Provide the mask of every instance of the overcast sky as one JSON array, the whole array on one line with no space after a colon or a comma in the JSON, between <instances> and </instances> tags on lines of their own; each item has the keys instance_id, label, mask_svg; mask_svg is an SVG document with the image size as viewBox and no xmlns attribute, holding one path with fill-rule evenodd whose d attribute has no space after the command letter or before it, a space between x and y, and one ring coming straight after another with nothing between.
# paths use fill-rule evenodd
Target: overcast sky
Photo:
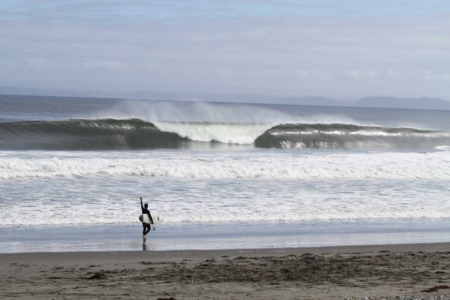
<instances>
[{"instance_id":1,"label":"overcast sky","mask_svg":"<svg viewBox=\"0 0 450 300\"><path fill-rule=\"evenodd\" d=\"M450 0L423 0L407 1L385 0L243 0L239 1L171 0L125 0L95 1L73 0L1 0L0 5L0 86L12 85L26 87L111 91L149 90L173 92L238 93L273 94L288 96L322 95L340 97L359 97L367 95L421 96L438 97L450 100Z\"/></svg>"}]
</instances>

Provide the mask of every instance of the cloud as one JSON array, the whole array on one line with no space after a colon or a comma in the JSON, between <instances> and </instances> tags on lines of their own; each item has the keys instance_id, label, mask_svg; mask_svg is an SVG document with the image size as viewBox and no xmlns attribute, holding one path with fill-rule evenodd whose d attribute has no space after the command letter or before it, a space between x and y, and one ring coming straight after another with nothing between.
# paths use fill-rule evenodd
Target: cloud
<instances>
[{"instance_id":1,"label":"cloud","mask_svg":"<svg viewBox=\"0 0 450 300\"><path fill-rule=\"evenodd\" d=\"M122 64L116 61L94 61L90 60L92 61L85 61L81 63L81 65L83 68L90 69L95 69L99 68L100 69L113 70L117 70L122 68Z\"/></svg>"},{"instance_id":2,"label":"cloud","mask_svg":"<svg viewBox=\"0 0 450 300\"><path fill-rule=\"evenodd\" d=\"M49 66L49 64L48 60L40 58L29 58L26 60L28 63L28 64L34 67L39 68L44 68Z\"/></svg>"},{"instance_id":3,"label":"cloud","mask_svg":"<svg viewBox=\"0 0 450 300\"><path fill-rule=\"evenodd\" d=\"M164 20L171 22L183 22L187 19L246 18L289 17L334 17L339 16L357 18L361 17L398 16L407 17L429 15L450 12L450 3L445 0L411 1L395 0L348 0L340 1L324 0L320 1L312 0L237 0L233 1L215 0L194 0L190 1L176 0L158 0L154 1L138 0L47 0L4 0L0 5L0 18L30 19L48 23L78 23L83 22L122 23L131 23L139 21Z\"/></svg>"},{"instance_id":4,"label":"cloud","mask_svg":"<svg viewBox=\"0 0 450 300\"><path fill-rule=\"evenodd\" d=\"M150 19L140 19L150 6L148 1L49 1L41 0L7 10L21 17L17 19L0 19L0 81L18 85L38 84L42 82L52 82L59 86L59 82L81 89L90 87L86 82L102 89L115 90L146 89L181 91L188 89L207 92L254 92L296 95L313 89L319 94L329 91L350 91L361 94L400 94L450 97L448 65L450 19L444 14L425 15L404 17L351 15L347 12L338 14L339 7L334 5L335 10L314 15L315 10L324 10L323 6L310 1L285 1L280 4L285 7L307 7L308 12L303 15L289 14L269 14L263 17L263 11L249 17L243 17L256 1L244 1L242 5L230 5L228 1L210 1L206 10L214 10L223 7L228 11L224 14L210 12L215 18L206 16L191 4L170 0L155 5ZM43 19L52 17L62 22L57 24ZM117 12L127 3L131 5L122 13ZM275 4L268 0L262 2L268 6ZM368 0L367 8L375 4Z\"/></svg>"},{"instance_id":5,"label":"cloud","mask_svg":"<svg viewBox=\"0 0 450 300\"><path fill-rule=\"evenodd\" d=\"M409 81L418 80L425 80L431 82L431 81L450 82L450 73L437 73L432 71L426 70L410 71L402 72L391 70L373 71L375 70L348 70L343 72L343 75L353 79L363 80L374 79L404 80L411 80Z\"/></svg>"}]
</instances>

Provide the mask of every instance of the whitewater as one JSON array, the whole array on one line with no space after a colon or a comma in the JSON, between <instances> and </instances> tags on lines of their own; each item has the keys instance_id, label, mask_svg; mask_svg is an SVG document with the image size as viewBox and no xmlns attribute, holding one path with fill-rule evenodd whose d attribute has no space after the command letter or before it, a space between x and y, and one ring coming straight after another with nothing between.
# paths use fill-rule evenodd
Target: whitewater
<instances>
[{"instance_id":1,"label":"whitewater","mask_svg":"<svg viewBox=\"0 0 450 300\"><path fill-rule=\"evenodd\" d=\"M103 153L81 152L29 152L25 153L11 152L0 153L0 179L9 180L24 178L75 178L85 176L105 177L113 179L123 176L134 176L173 178L210 179L288 179L311 180L324 179L347 180L382 179L425 179L450 180L450 151L438 151L426 153L405 153L401 152L385 153L314 153L292 152L236 151L227 152L223 151L214 152L208 151L181 154L177 152L163 151L139 151L131 153L115 152Z\"/></svg>"}]
</instances>

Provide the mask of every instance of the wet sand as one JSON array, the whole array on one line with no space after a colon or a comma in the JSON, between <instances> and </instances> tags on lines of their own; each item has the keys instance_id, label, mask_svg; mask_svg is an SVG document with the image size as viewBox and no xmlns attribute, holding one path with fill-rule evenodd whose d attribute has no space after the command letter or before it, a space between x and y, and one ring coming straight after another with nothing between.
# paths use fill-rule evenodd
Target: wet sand
<instances>
[{"instance_id":1,"label":"wet sand","mask_svg":"<svg viewBox=\"0 0 450 300\"><path fill-rule=\"evenodd\" d=\"M433 296L450 294L450 290L444 287L450 284L450 243L429 244L306 248L197 251L88 252L7 254L0 255L0 299L189 299L332 299L393 296L398 295L416 295ZM436 286L441 286L430 293L423 291Z\"/></svg>"}]
</instances>

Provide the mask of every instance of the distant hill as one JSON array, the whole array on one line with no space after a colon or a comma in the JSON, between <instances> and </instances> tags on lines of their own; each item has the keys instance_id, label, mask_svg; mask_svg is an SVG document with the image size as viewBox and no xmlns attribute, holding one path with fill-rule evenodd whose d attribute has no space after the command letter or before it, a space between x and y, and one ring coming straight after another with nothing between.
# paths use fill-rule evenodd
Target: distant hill
<instances>
[{"instance_id":1,"label":"distant hill","mask_svg":"<svg viewBox=\"0 0 450 300\"><path fill-rule=\"evenodd\" d=\"M450 102L441 99L435 98L406 98L384 97L367 97L359 100L354 103L354 106L361 107L387 108L393 108L416 109L421 109L450 110Z\"/></svg>"},{"instance_id":2,"label":"distant hill","mask_svg":"<svg viewBox=\"0 0 450 300\"><path fill-rule=\"evenodd\" d=\"M309 97L288 97L279 99L278 102L280 104L304 105L315 106L344 106L347 104L340 101L331 98L323 97L313 97L307 96Z\"/></svg>"}]
</instances>

